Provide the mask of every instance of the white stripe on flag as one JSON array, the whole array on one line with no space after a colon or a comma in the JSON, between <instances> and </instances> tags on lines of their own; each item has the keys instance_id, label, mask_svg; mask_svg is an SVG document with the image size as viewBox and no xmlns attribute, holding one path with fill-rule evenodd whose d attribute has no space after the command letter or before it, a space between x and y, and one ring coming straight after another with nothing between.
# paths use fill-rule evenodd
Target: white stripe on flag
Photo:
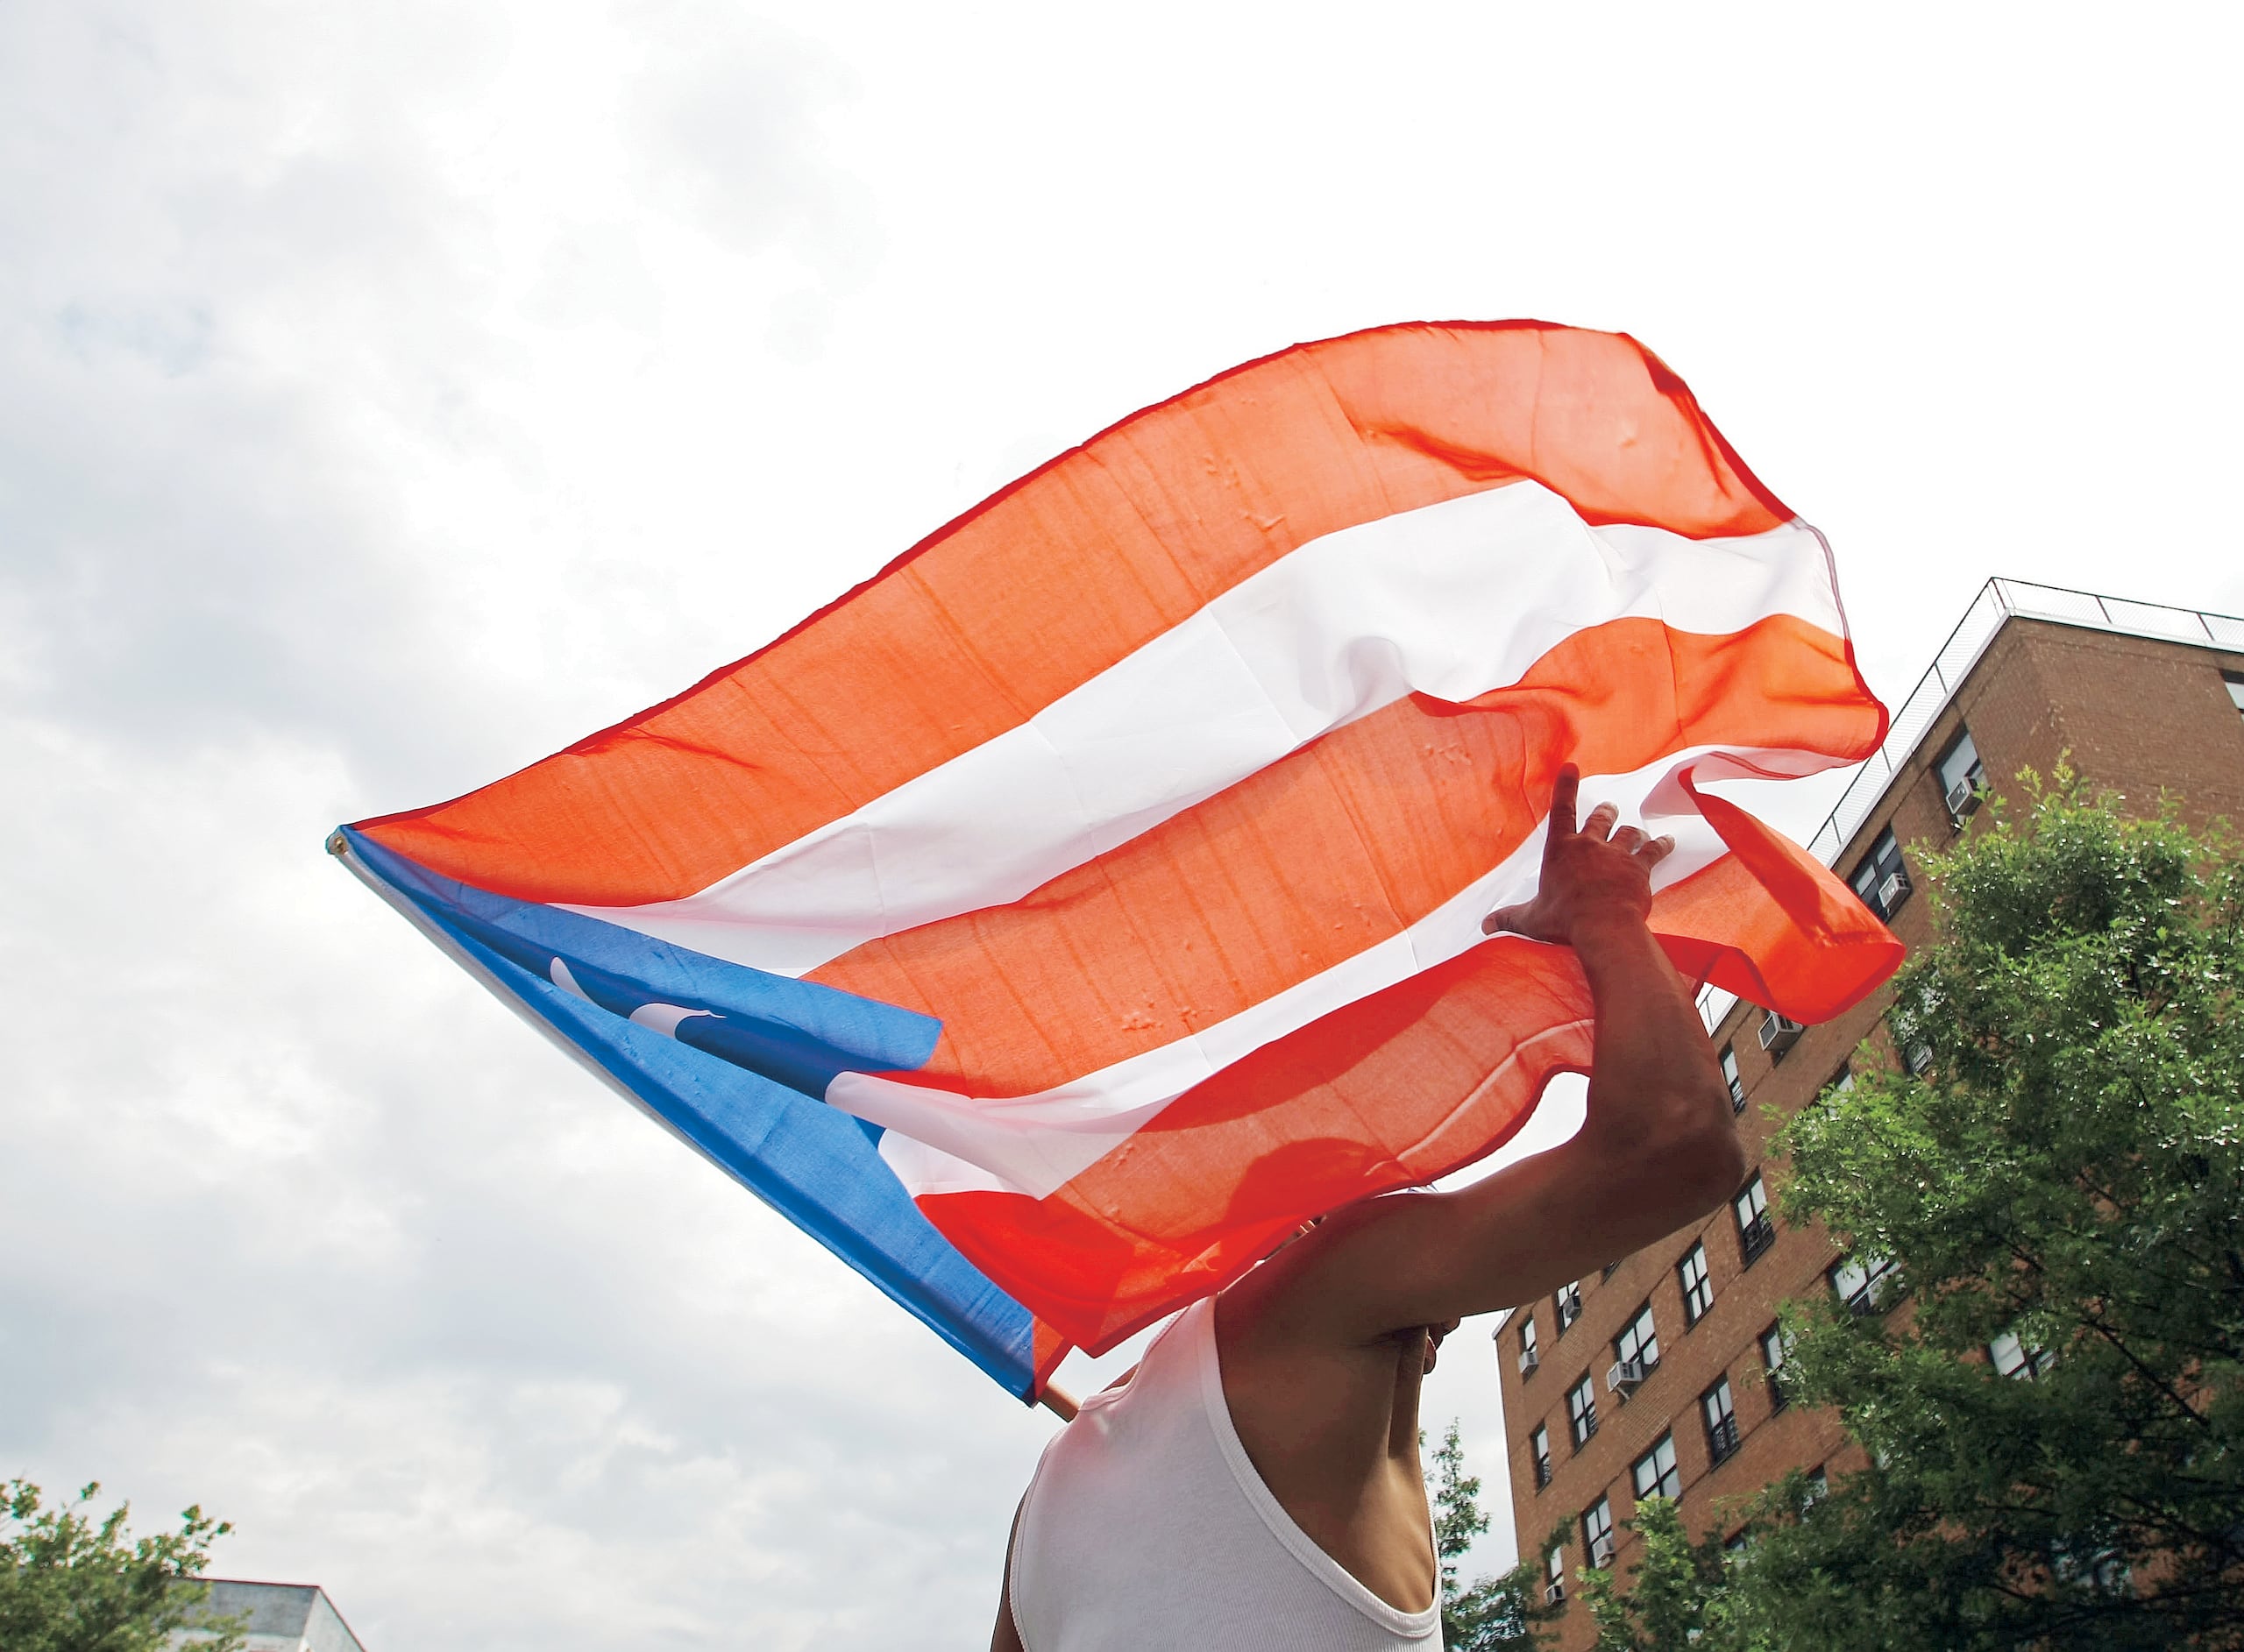
<instances>
[{"instance_id":1,"label":"white stripe on flag","mask_svg":"<svg viewBox=\"0 0 2244 1652\"><path fill-rule=\"evenodd\" d=\"M1324 734L1415 692L1459 702L1514 683L1544 655L1577 631L1625 617L1655 618L1680 631L1726 635L1778 613L1844 635L1825 552L1815 532L1800 522L1748 538L1700 541L1635 525L1591 528L1553 492L1524 481L1353 527L1303 545L1020 725L686 898L632 906L573 905L573 910L723 959L785 975L799 975L870 939L1020 898L1048 881L1206 799Z\"/></svg>"},{"instance_id":2,"label":"white stripe on flag","mask_svg":"<svg viewBox=\"0 0 2244 1652\"><path fill-rule=\"evenodd\" d=\"M1021 1097L978 1097L860 1073L840 1074L827 1087L827 1103L934 1150L933 1155L884 1138L881 1151L914 1193L990 1188L1044 1197L1113 1150L1183 1092L1260 1047L1338 1009L1460 954L1481 940L1480 921L1491 909L1530 899L1537 883L1544 834L1541 826L1501 863L1409 928L1192 1036L1135 1055L1062 1086ZM1632 774L1583 777L1583 807L1611 800L1623 821L1674 836L1678 847L1654 870L1654 887L1664 888L1714 863L1727 852L1721 840L1669 778L1684 768L1705 762L1708 778L1736 771L1722 760L1731 751L1764 773L1794 773L1801 769L1799 754L1704 748L1667 756Z\"/></svg>"}]
</instances>

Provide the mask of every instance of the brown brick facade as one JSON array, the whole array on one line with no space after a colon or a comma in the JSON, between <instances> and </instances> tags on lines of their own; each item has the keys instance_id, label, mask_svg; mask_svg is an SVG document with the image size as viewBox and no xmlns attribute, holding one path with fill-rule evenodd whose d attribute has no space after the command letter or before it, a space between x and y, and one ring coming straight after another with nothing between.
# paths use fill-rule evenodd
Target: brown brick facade
<instances>
[{"instance_id":1,"label":"brown brick facade","mask_svg":"<svg viewBox=\"0 0 2244 1652\"><path fill-rule=\"evenodd\" d=\"M1608 1500L1621 1570L1630 1563L1631 1464L1672 1433L1686 1523L1699 1535L1734 1521L1736 1504L1794 1466L1843 1473L1853 1464L1833 1416L1773 1403L1759 1343L1783 1300L1824 1290L1838 1250L1821 1230L1778 1226L1773 1241L1749 1260L1735 1212L1728 1208L1580 1282L1581 1317L1561 1334L1550 1297L1513 1313L1497 1335L1516 1540L1523 1557L1544 1557L1552 1528L1565 1525L1568 1607L1559 1627L1564 1652L1591 1647L1594 1637L1573 1576L1585 1562L1582 1517L1601 1497ZM2016 798L2020 767L2049 775L2064 752L2078 772L2146 813L2169 791L2196 823L2218 815L2244 824L2244 722L2222 673L2244 674L2244 653L2013 617L2006 619L1839 858L1835 869L1845 878L1890 826L1915 882L1915 844L1946 845L1955 835L1934 767L1968 727L1992 791ZM1867 1038L1881 1047L1884 991L1831 1023L1807 1028L1778 1060L1759 1047L1760 1010L1740 1002L1717 1025L1714 1042L1734 1051L1746 1102L1738 1124L1750 1162L1774 1200L1779 1171L1762 1159L1772 1131L1829 1083ZM1617 1336L1647 1300L1652 1309L1661 1358L1626 1400L1606 1386ZM1701 1394L1726 1377L1736 1410L1737 1444L1717 1462L1701 1412ZM1704 1245L1714 1291L1711 1308L1687 1326L1678 1265L1696 1243ZM1578 1450L1570 1440L1566 1393L1587 1373L1594 1380L1597 1430ZM1913 948L1928 935L1928 903L1914 890L1894 909L1891 927ZM1538 1423L1549 1431L1551 1483L1539 1488L1529 1438ZM1530 1376L1520 1371L1521 1327L1531 1316L1540 1363Z\"/></svg>"}]
</instances>

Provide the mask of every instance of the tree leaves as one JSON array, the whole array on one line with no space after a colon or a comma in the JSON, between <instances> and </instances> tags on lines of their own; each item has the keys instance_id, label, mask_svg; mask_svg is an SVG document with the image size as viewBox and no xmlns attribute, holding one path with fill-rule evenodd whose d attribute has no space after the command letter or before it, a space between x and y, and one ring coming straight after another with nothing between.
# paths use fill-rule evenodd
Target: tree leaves
<instances>
[{"instance_id":1,"label":"tree leaves","mask_svg":"<svg viewBox=\"0 0 2244 1652\"><path fill-rule=\"evenodd\" d=\"M1489 1520L1478 1505L1480 1478L1465 1474L1458 1422L1452 1418L1432 1459L1431 1487L1444 1644L1446 1652L1502 1652L1507 1648L1532 1648L1538 1641L1532 1625L1552 1616L1539 1597L1540 1578L1527 1557L1501 1578L1481 1577L1469 1585L1459 1585L1458 1562L1470 1550L1474 1539L1488 1529Z\"/></svg>"},{"instance_id":2,"label":"tree leaves","mask_svg":"<svg viewBox=\"0 0 2244 1652\"><path fill-rule=\"evenodd\" d=\"M195 1652L238 1652L244 1638L235 1623L205 1620L201 1610L208 1590L189 1579L206 1563L209 1542L231 1529L191 1507L182 1513L178 1531L128 1539L129 1505L121 1504L96 1522L85 1511L101 1487L88 1484L75 1501L49 1510L38 1486L18 1478L9 1483L0 1504L0 1645L11 1652L158 1652L175 1628L201 1629Z\"/></svg>"},{"instance_id":3,"label":"tree leaves","mask_svg":"<svg viewBox=\"0 0 2244 1652\"><path fill-rule=\"evenodd\" d=\"M1725 1564L1714 1540L1689 1545L1672 1512L1644 1504L1633 1522L1644 1542L1631 1592L1590 1579L1603 1648L1666 1648L1687 1623L1698 1649L2244 1647L2244 866L2226 831L2192 832L2171 810L2131 820L2061 769L2053 786L2026 775L2027 808L1998 807L1956 847L1917 854L1935 903L1939 934L1894 979L1893 1046L1930 1052L1916 1076L1878 1045L1858 1054L1853 1086L1794 1118L1779 1140L1793 1169L1781 1207L1793 1223L1822 1222L1841 1244L1893 1258L1907 1295L1883 1315L1857 1315L1826 1300L1788 1306L1787 1390L1800 1402L1831 1407L1871 1460L1810 1507L1795 1476L1745 1509L1750 1558Z\"/></svg>"}]
</instances>

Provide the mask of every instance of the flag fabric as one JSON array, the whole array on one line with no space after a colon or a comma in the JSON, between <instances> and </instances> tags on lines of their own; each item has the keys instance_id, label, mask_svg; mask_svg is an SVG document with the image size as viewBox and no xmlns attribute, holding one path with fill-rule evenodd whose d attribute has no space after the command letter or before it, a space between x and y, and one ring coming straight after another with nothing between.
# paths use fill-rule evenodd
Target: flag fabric
<instances>
[{"instance_id":1,"label":"flag fabric","mask_svg":"<svg viewBox=\"0 0 2244 1652\"><path fill-rule=\"evenodd\" d=\"M1516 1131L1554 1074L1587 1068L1593 1018L1584 979L1567 949L1479 932L1484 912L1532 894L1550 786L1560 764L1678 847L1656 871L1652 928L1682 971L1805 1022L1831 1017L1890 975L1900 947L1826 869L1705 783L1800 776L1863 758L1884 736L1886 714L1857 672L1826 545L1747 471L1671 370L1630 338L1526 322L1387 327L1282 351L1132 416L993 496L777 641L666 702L459 799L340 828L330 847L533 1025L858 1269L1017 1394L1031 1398L1071 1344L1096 1351L1235 1277L1310 1215L1463 1167Z\"/></svg>"}]
</instances>

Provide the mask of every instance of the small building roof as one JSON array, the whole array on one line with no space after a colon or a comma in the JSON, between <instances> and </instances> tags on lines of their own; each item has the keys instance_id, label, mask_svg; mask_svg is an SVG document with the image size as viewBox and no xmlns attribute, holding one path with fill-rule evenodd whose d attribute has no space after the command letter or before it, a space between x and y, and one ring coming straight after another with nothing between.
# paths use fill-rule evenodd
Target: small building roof
<instances>
[{"instance_id":1,"label":"small building roof","mask_svg":"<svg viewBox=\"0 0 2244 1652\"><path fill-rule=\"evenodd\" d=\"M209 1591L202 1610L205 1619L242 1619L246 1630L245 1652L366 1652L365 1648L319 1585L208 1578L195 1578ZM207 1635L194 1630L175 1631L170 1644L174 1652L185 1652Z\"/></svg>"}]
</instances>

